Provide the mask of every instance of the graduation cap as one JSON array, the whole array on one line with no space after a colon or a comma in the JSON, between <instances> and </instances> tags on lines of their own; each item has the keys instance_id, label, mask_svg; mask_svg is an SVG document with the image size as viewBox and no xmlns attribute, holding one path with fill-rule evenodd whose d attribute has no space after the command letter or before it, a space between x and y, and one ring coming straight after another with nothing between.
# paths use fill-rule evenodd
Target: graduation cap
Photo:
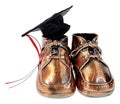
<instances>
[{"instance_id":1,"label":"graduation cap","mask_svg":"<svg viewBox=\"0 0 120 104\"><path fill-rule=\"evenodd\" d=\"M36 31L40 31L40 29L43 34L43 37L49 38L53 40L56 39L60 39L65 36L63 35L70 29L70 25L69 25L65 23L64 22L63 16L74 6L70 6L70 7L61 11L57 13L56 13L49 18L44 21L32 29L23 34L22 37L23 37L29 33L32 32Z\"/></svg>"}]
</instances>

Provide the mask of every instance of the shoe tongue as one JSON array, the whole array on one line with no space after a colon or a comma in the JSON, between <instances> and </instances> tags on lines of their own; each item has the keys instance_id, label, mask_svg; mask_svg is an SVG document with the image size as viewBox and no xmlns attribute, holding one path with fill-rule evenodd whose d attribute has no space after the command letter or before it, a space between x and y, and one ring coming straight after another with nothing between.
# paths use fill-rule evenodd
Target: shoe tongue
<instances>
[{"instance_id":1,"label":"shoe tongue","mask_svg":"<svg viewBox=\"0 0 120 104\"><path fill-rule=\"evenodd\" d=\"M52 45L59 45L59 43L62 44L62 45L67 47L68 46L68 39L67 36L64 36L64 38L63 38L58 41L58 40L51 40L51 39L44 37L42 38L42 46L45 47L46 45L52 44ZM60 42L58 43L58 42Z\"/></svg>"}]
</instances>

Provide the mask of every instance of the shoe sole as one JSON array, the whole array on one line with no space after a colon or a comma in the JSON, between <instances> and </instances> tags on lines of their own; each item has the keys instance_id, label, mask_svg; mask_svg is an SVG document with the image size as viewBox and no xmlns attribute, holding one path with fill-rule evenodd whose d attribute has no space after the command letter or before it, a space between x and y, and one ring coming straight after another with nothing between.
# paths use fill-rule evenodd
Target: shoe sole
<instances>
[{"instance_id":1,"label":"shoe sole","mask_svg":"<svg viewBox=\"0 0 120 104\"><path fill-rule=\"evenodd\" d=\"M85 82L82 82L81 87L81 88L78 87L79 92L84 95L90 97L104 97L110 95L111 95L114 90L114 81L113 78L110 82L103 84L93 84Z\"/></svg>"},{"instance_id":2,"label":"shoe sole","mask_svg":"<svg viewBox=\"0 0 120 104\"><path fill-rule=\"evenodd\" d=\"M63 93L65 92L57 93L45 92L42 91L38 89L39 90L37 90L39 94L45 97L52 98L58 98L56 99L61 98L66 98L71 96L75 93L68 92L70 93Z\"/></svg>"}]
</instances>

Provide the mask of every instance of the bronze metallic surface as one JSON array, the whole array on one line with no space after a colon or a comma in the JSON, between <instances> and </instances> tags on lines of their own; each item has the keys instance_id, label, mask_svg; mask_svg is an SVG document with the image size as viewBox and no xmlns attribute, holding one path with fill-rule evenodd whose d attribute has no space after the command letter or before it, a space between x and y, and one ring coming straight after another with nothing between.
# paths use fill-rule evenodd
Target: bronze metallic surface
<instances>
[{"instance_id":1,"label":"bronze metallic surface","mask_svg":"<svg viewBox=\"0 0 120 104\"><path fill-rule=\"evenodd\" d=\"M88 33L85 33L81 34L74 34L73 36L72 49L71 56L75 72L76 72L76 83L77 87L80 92L81 93L87 96L96 97L106 96L112 93L114 89L114 80L107 65L106 65L101 57L101 50L98 46L97 40L98 36L96 34Z\"/></svg>"},{"instance_id":2,"label":"bronze metallic surface","mask_svg":"<svg viewBox=\"0 0 120 104\"><path fill-rule=\"evenodd\" d=\"M72 95L75 91L75 83L72 71L72 67L71 62L69 57L70 51L68 47L68 38L66 37L58 41L57 40L53 40L53 41L49 39L45 38L43 38L43 42L42 57L42 61L40 65L39 64L39 68L37 80L37 89L40 94L44 96L49 97L59 98L68 97Z\"/></svg>"}]
</instances>

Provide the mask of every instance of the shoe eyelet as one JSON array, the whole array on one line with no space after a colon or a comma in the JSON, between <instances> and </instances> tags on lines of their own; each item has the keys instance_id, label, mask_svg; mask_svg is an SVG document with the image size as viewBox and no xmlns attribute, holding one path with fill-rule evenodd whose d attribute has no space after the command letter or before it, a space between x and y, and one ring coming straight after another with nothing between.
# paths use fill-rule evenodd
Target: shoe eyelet
<instances>
[{"instance_id":1,"label":"shoe eyelet","mask_svg":"<svg viewBox=\"0 0 120 104\"><path fill-rule=\"evenodd\" d=\"M88 51L92 56L94 53L94 48L90 47L89 46Z\"/></svg>"},{"instance_id":2,"label":"shoe eyelet","mask_svg":"<svg viewBox=\"0 0 120 104\"><path fill-rule=\"evenodd\" d=\"M58 55L59 53L59 49L58 51L59 46L54 45L51 47L51 51L52 55Z\"/></svg>"}]
</instances>

